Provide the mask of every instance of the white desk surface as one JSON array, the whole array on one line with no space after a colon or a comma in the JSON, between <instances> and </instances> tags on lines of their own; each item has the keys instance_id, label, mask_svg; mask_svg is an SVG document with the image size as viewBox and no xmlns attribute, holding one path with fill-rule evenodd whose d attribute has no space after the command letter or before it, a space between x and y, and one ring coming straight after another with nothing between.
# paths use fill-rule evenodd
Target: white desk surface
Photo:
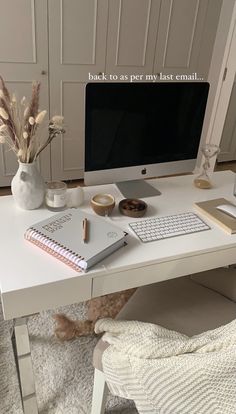
<instances>
[{"instance_id":1,"label":"white desk surface","mask_svg":"<svg viewBox=\"0 0 236 414\"><path fill-rule=\"evenodd\" d=\"M229 235L208 219L204 220L211 226L211 230L194 234L186 235L144 244L136 237L128 225L132 221L141 220L121 216L118 210L118 203L123 198L115 184L85 188L85 203L80 208L87 212L92 212L89 203L91 196L97 193L108 192L114 195L116 199L116 206L109 220L129 233L127 240L129 245L120 249L95 266L85 274L78 273L25 240L23 236L26 229L31 225L54 214L44 208L30 211L21 210L15 205L12 196L0 197L0 287L5 318L8 319L37 312L43 310L77 302L107 293L171 278L209 269L236 262L236 235ZM193 186L194 175L155 179L149 182L161 191L162 195L145 199L148 205L148 210L145 218L157 215L165 215L188 211L194 211L194 202L223 197L236 203L236 199L233 195L233 187L235 174L229 171L214 173L212 180L215 186L209 190L200 190Z\"/></svg>"}]
</instances>

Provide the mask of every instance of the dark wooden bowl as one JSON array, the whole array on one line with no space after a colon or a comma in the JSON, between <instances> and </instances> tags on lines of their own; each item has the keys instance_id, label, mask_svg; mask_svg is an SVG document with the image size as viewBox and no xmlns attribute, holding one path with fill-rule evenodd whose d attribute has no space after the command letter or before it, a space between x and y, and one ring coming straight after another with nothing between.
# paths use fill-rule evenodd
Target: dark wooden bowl
<instances>
[{"instance_id":1,"label":"dark wooden bowl","mask_svg":"<svg viewBox=\"0 0 236 414\"><path fill-rule=\"evenodd\" d=\"M119 205L119 209L121 213L122 214L131 217L136 218L143 217L145 214L147 210L147 205L144 201L137 199L124 199L120 201Z\"/></svg>"}]
</instances>

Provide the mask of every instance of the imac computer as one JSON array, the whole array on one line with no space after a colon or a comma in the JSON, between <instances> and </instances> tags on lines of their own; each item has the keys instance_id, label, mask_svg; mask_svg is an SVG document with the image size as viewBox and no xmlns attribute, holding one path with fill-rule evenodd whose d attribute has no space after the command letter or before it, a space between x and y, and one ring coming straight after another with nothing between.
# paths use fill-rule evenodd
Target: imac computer
<instances>
[{"instance_id":1,"label":"imac computer","mask_svg":"<svg viewBox=\"0 0 236 414\"><path fill-rule=\"evenodd\" d=\"M209 84L205 82L169 82L167 83L88 83L86 88L85 135L85 168L84 179L86 185L93 185L111 183L116 183L123 195L129 198L134 197L139 198L157 195L155 188L145 183L143 179L181 173L193 172L198 151L209 88Z\"/></svg>"}]
</instances>

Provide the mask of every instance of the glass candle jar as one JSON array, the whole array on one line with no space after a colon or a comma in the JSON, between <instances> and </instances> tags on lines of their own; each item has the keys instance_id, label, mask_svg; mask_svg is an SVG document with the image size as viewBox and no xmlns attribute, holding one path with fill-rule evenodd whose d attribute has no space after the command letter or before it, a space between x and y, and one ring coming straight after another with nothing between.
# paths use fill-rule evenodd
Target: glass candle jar
<instances>
[{"instance_id":1,"label":"glass candle jar","mask_svg":"<svg viewBox=\"0 0 236 414\"><path fill-rule=\"evenodd\" d=\"M46 191L45 200L47 208L52 211L60 211L66 208L67 196L66 191L67 193L67 186L64 182L58 181L52 181L47 183L46 187Z\"/></svg>"}]
</instances>

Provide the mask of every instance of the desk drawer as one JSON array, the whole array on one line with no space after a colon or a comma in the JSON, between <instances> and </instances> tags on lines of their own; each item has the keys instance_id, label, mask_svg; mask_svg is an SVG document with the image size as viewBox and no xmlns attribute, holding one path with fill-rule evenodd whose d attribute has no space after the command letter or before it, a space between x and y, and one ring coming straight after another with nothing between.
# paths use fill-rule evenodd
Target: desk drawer
<instances>
[{"instance_id":1,"label":"desk drawer","mask_svg":"<svg viewBox=\"0 0 236 414\"><path fill-rule=\"evenodd\" d=\"M56 282L15 291L6 292L2 292L2 301L4 316L5 319L11 319L32 314L37 313L43 310L54 309L59 306L63 306L84 301L91 298L91 286L92 282L91 277L87 274L75 277Z\"/></svg>"},{"instance_id":2,"label":"desk drawer","mask_svg":"<svg viewBox=\"0 0 236 414\"><path fill-rule=\"evenodd\" d=\"M230 264L236 263L236 249L234 248L224 249L224 250L200 254L168 261L130 269L118 272L109 273L109 270L105 275L94 277L93 280L92 297L96 297L115 292L127 289L146 285L166 280L216 268Z\"/></svg>"}]
</instances>

